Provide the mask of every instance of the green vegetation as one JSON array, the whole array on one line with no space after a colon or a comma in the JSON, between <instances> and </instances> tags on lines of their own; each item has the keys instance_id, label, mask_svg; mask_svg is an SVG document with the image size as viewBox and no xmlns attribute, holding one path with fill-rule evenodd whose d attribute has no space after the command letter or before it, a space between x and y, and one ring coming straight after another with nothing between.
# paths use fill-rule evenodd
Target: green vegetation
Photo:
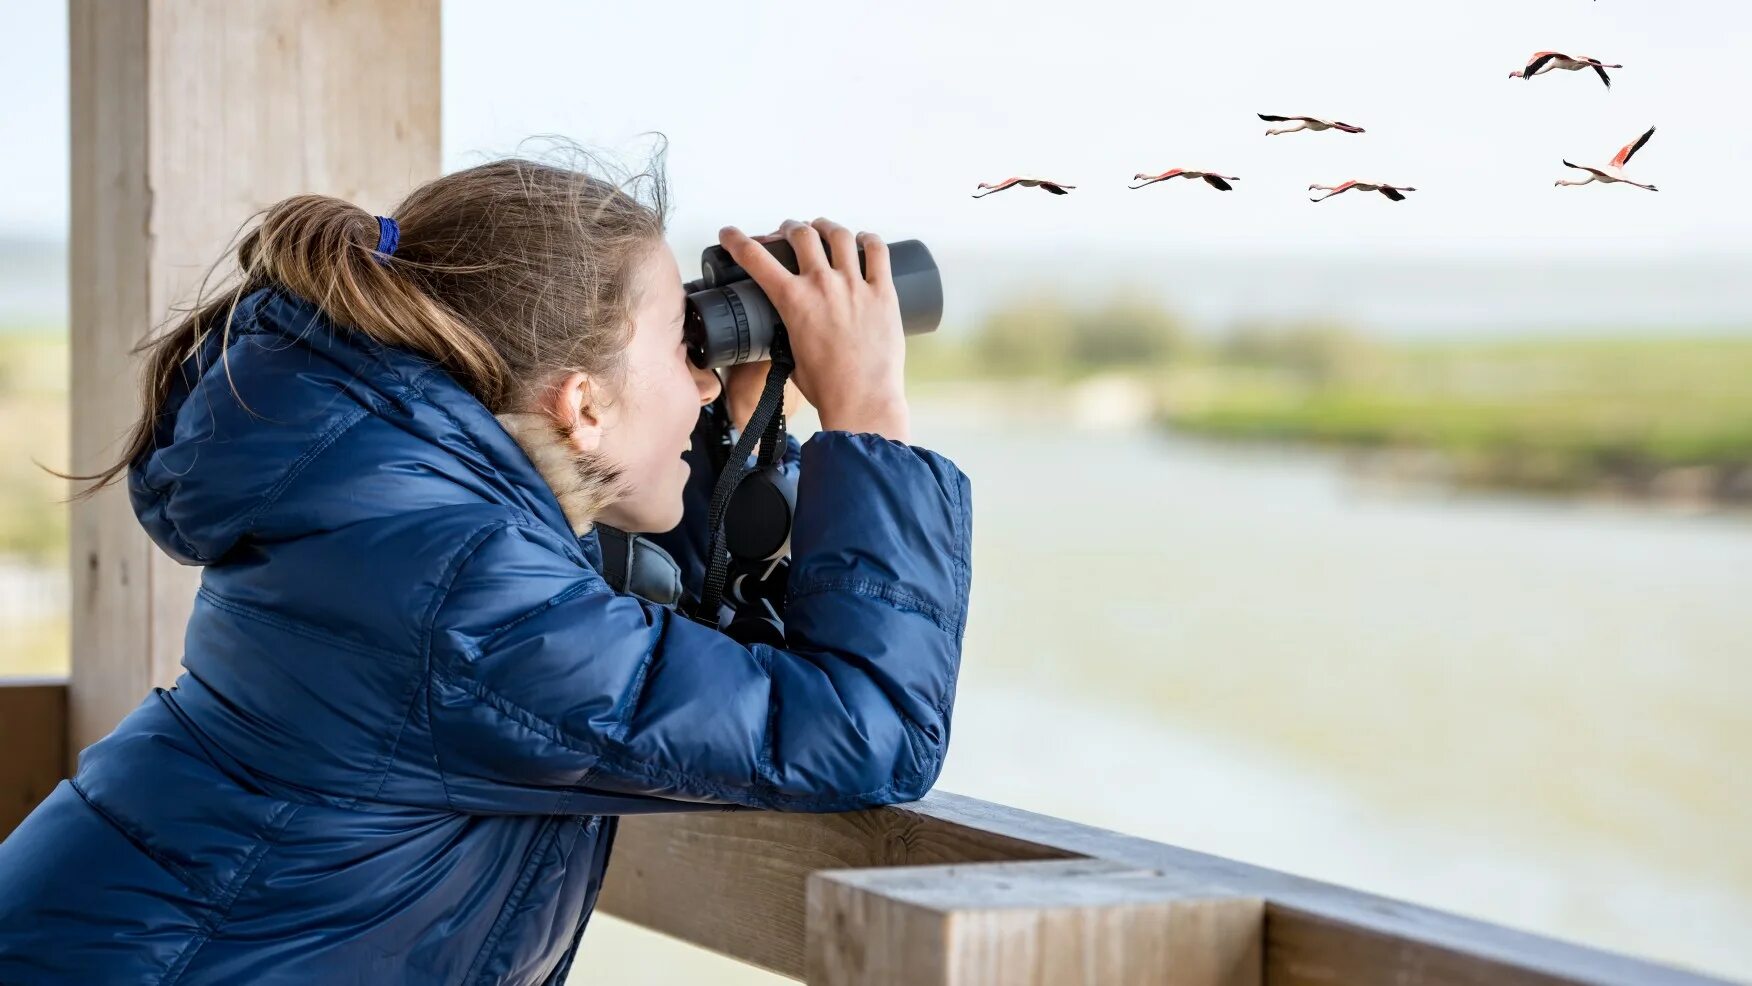
<instances>
[{"instance_id":1,"label":"green vegetation","mask_svg":"<svg viewBox=\"0 0 1752 986\"><path fill-rule=\"evenodd\" d=\"M69 429L67 340L65 330L0 328L0 564L53 568L66 566L69 507L60 502L69 492L67 483L43 471L35 462L63 470L67 467ZM0 676L66 673L69 629L65 613L49 613L38 616L13 616L0 620L0 635L8 644L0 656Z\"/></svg>"},{"instance_id":2,"label":"green vegetation","mask_svg":"<svg viewBox=\"0 0 1752 986\"><path fill-rule=\"evenodd\" d=\"M69 444L68 353L65 330L28 329L0 331L0 553L35 563L64 565L68 531L68 507L59 501L69 495L69 484L47 473L35 463L66 470Z\"/></svg>"},{"instance_id":3,"label":"green vegetation","mask_svg":"<svg viewBox=\"0 0 1752 986\"><path fill-rule=\"evenodd\" d=\"M908 370L910 377L938 380L974 377L1052 378L1060 381L1111 370L1166 365L1190 352L1192 340L1177 318L1140 296L1122 293L1096 308L1071 308L1046 295L994 313L973 333L970 342L959 342L953 330L909 339Z\"/></svg>"},{"instance_id":4,"label":"green vegetation","mask_svg":"<svg viewBox=\"0 0 1752 986\"><path fill-rule=\"evenodd\" d=\"M1752 337L1534 339L1480 342L1386 342L1328 322L1241 322L1213 338L1190 337L1170 314L1133 300L1079 312L1041 299L996 313L959 343L934 339L922 368L927 375L1072 380L1089 374L1119 371L1142 375L1156 386L1163 425L1182 431L1224 438L1318 443L1346 447L1439 453L1439 477L1456 483L1566 492L1609 489L1635 496L1681 486L1691 497L1752 501Z\"/></svg>"}]
</instances>

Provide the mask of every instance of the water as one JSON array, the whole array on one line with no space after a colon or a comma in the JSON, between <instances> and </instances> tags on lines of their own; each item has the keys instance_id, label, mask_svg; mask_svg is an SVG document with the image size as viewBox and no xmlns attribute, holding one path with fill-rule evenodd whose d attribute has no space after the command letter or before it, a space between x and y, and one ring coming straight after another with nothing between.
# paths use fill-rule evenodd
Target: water
<instances>
[{"instance_id":1,"label":"water","mask_svg":"<svg viewBox=\"0 0 1752 986\"><path fill-rule=\"evenodd\" d=\"M1743 979L1752 969L1752 774L1742 763L1752 746L1752 609L1743 605L1752 559L1752 523L1742 518L1661 514L1635 508L1471 496L1451 499L1359 486L1326 455L1209 446L1128 430L1079 431L1050 407L1016 419L970 403L915 405L915 441L952 456L975 481L975 588L952 746L942 788L1358 887L1529 930ZM587 937L577 981L664 982L688 975L726 983L770 982L765 975L605 919Z\"/></svg>"},{"instance_id":2,"label":"water","mask_svg":"<svg viewBox=\"0 0 1752 986\"><path fill-rule=\"evenodd\" d=\"M18 328L38 328L66 325L67 293L67 250L65 242L42 239L22 239L0 236L0 331Z\"/></svg>"}]
</instances>

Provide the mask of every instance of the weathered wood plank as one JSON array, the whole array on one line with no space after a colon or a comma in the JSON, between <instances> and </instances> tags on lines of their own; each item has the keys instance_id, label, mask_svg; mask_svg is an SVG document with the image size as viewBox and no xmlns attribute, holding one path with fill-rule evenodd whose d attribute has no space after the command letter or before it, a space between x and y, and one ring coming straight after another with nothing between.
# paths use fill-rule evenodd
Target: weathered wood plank
<instances>
[{"instance_id":1,"label":"weathered wood plank","mask_svg":"<svg viewBox=\"0 0 1752 986\"><path fill-rule=\"evenodd\" d=\"M67 682L59 678L0 678L0 840L10 833L65 775L67 760Z\"/></svg>"},{"instance_id":2,"label":"weathered wood plank","mask_svg":"<svg viewBox=\"0 0 1752 986\"><path fill-rule=\"evenodd\" d=\"M806 981L815 986L1262 986L1263 902L1210 896L1172 874L1097 860L1056 861L820 871L808 878Z\"/></svg>"},{"instance_id":3,"label":"weathered wood plank","mask_svg":"<svg viewBox=\"0 0 1752 986\"><path fill-rule=\"evenodd\" d=\"M814 870L1009 860L1092 858L1175 875L1213 894L1266 901L1265 972L1272 986L1433 986L1595 984L1700 986L1725 983L1699 974L1518 931L1408 903L948 793L936 792L913 804L839 815L744 812L710 812L623 818L601 905L612 914L800 980L805 972L805 884Z\"/></svg>"},{"instance_id":4,"label":"weathered wood plank","mask_svg":"<svg viewBox=\"0 0 1752 986\"><path fill-rule=\"evenodd\" d=\"M414 185L440 173L440 0L376 0L370 3L308 3L303 0L72 0L69 6L71 65L71 296L73 472L90 473L112 454L139 411L137 359L128 352L166 317L172 303L184 303L245 220L282 197L305 192L331 193L372 209L387 209ZM72 508L72 753L101 737L154 687L173 683L199 573L156 550L141 531L120 484Z\"/></svg>"},{"instance_id":5,"label":"weathered wood plank","mask_svg":"<svg viewBox=\"0 0 1752 986\"><path fill-rule=\"evenodd\" d=\"M69 286L71 451L72 472L95 472L101 458L113 454L139 409L137 376L130 350L149 330L151 239L149 225L147 4L138 0L109 3L75 0L69 4L71 165ZM147 583L152 548L131 511L125 490L118 486L71 507L69 771L72 753L105 734L149 688L151 595Z\"/></svg>"},{"instance_id":6,"label":"weathered wood plank","mask_svg":"<svg viewBox=\"0 0 1752 986\"><path fill-rule=\"evenodd\" d=\"M804 962L805 882L810 873L824 869L966 862L1064 858L1071 855L979 830L914 823L918 816L883 810L829 815L789 815L765 811L622 817L600 906L615 915L793 978L801 978Z\"/></svg>"}]
</instances>

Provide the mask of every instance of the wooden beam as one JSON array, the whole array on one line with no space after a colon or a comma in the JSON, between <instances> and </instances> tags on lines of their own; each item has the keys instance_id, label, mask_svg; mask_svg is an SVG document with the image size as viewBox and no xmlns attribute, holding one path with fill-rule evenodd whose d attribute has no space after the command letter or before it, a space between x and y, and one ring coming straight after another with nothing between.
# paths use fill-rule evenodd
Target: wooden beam
<instances>
[{"instance_id":1,"label":"wooden beam","mask_svg":"<svg viewBox=\"0 0 1752 986\"><path fill-rule=\"evenodd\" d=\"M609 913L799 980L806 974L806 880L816 870L1011 860L1094 859L1171 874L1215 895L1266 901L1264 975L1272 986L1545 986L1586 983L1595 986L1727 986L1725 981L1639 959L1530 934L1436 910L1163 844L942 792L934 792L918 803L835 815L764 812L708 812L625 817L620 825L600 905Z\"/></svg>"},{"instance_id":2,"label":"wooden beam","mask_svg":"<svg viewBox=\"0 0 1752 986\"><path fill-rule=\"evenodd\" d=\"M1263 901L1212 895L1170 873L1097 860L1058 861L820 871L808 877L806 981L813 986L1262 986Z\"/></svg>"},{"instance_id":3,"label":"wooden beam","mask_svg":"<svg viewBox=\"0 0 1752 986\"><path fill-rule=\"evenodd\" d=\"M0 678L0 840L10 833L67 773L67 680L59 678Z\"/></svg>"},{"instance_id":4,"label":"wooden beam","mask_svg":"<svg viewBox=\"0 0 1752 986\"><path fill-rule=\"evenodd\" d=\"M962 827L911 824L917 816L886 809L830 815L800 815L770 812L692 813L657 816L626 816L621 819L599 906L611 914L795 979L803 977L806 879L815 871L828 869L1067 858L1074 855L992 832Z\"/></svg>"},{"instance_id":5,"label":"wooden beam","mask_svg":"<svg viewBox=\"0 0 1752 986\"><path fill-rule=\"evenodd\" d=\"M86 474L120 451L120 440L139 413L137 359L128 351L191 294L240 226L261 208L294 193L333 194L381 212L412 187L440 173L439 0L374 0L368 3L309 3L304 0L70 0L72 466ZM71 752L102 737L155 686L169 686L176 676L199 570L177 565L145 538L120 484L72 508Z\"/></svg>"}]
</instances>

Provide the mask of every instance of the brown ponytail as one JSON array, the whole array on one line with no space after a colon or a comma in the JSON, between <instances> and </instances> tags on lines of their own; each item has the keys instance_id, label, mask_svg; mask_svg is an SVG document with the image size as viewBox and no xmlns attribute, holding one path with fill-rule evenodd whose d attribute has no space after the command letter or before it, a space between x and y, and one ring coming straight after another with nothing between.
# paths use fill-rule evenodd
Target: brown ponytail
<instances>
[{"instance_id":1,"label":"brown ponytail","mask_svg":"<svg viewBox=\"0 0 1752 986\"><path fill-rule=\"evenodd\" d=\"M97 474L53 474L68 480L98 480L69 499L82 501L112 483L153 446L155 425L191 354L198 352L210 331L222 332L221 352L227 352L233 307L259 286L278 285L316 305L338 324L436 360L494 413L521 410L544 380L577 369L605 379L618 375L631 333L636 270L650 250L663 242L668 210L660 148L647 171L616 182L593 176L577 163L558 165L522 158L503 159L434 179L416 190L391 212L400 229L399 246L387 257L377 252L380 227L373 214L339 199L316 195L293 196L270 207L214 269L235 254L236 270L211 301L204 288L166 331L131 350L146 357L142 412L119 459ZM557 140L557 147L574 160L588 156L575 145ZM635 195L641 180L654 190L648 203Z\"/></svg>"}]
</instances>

